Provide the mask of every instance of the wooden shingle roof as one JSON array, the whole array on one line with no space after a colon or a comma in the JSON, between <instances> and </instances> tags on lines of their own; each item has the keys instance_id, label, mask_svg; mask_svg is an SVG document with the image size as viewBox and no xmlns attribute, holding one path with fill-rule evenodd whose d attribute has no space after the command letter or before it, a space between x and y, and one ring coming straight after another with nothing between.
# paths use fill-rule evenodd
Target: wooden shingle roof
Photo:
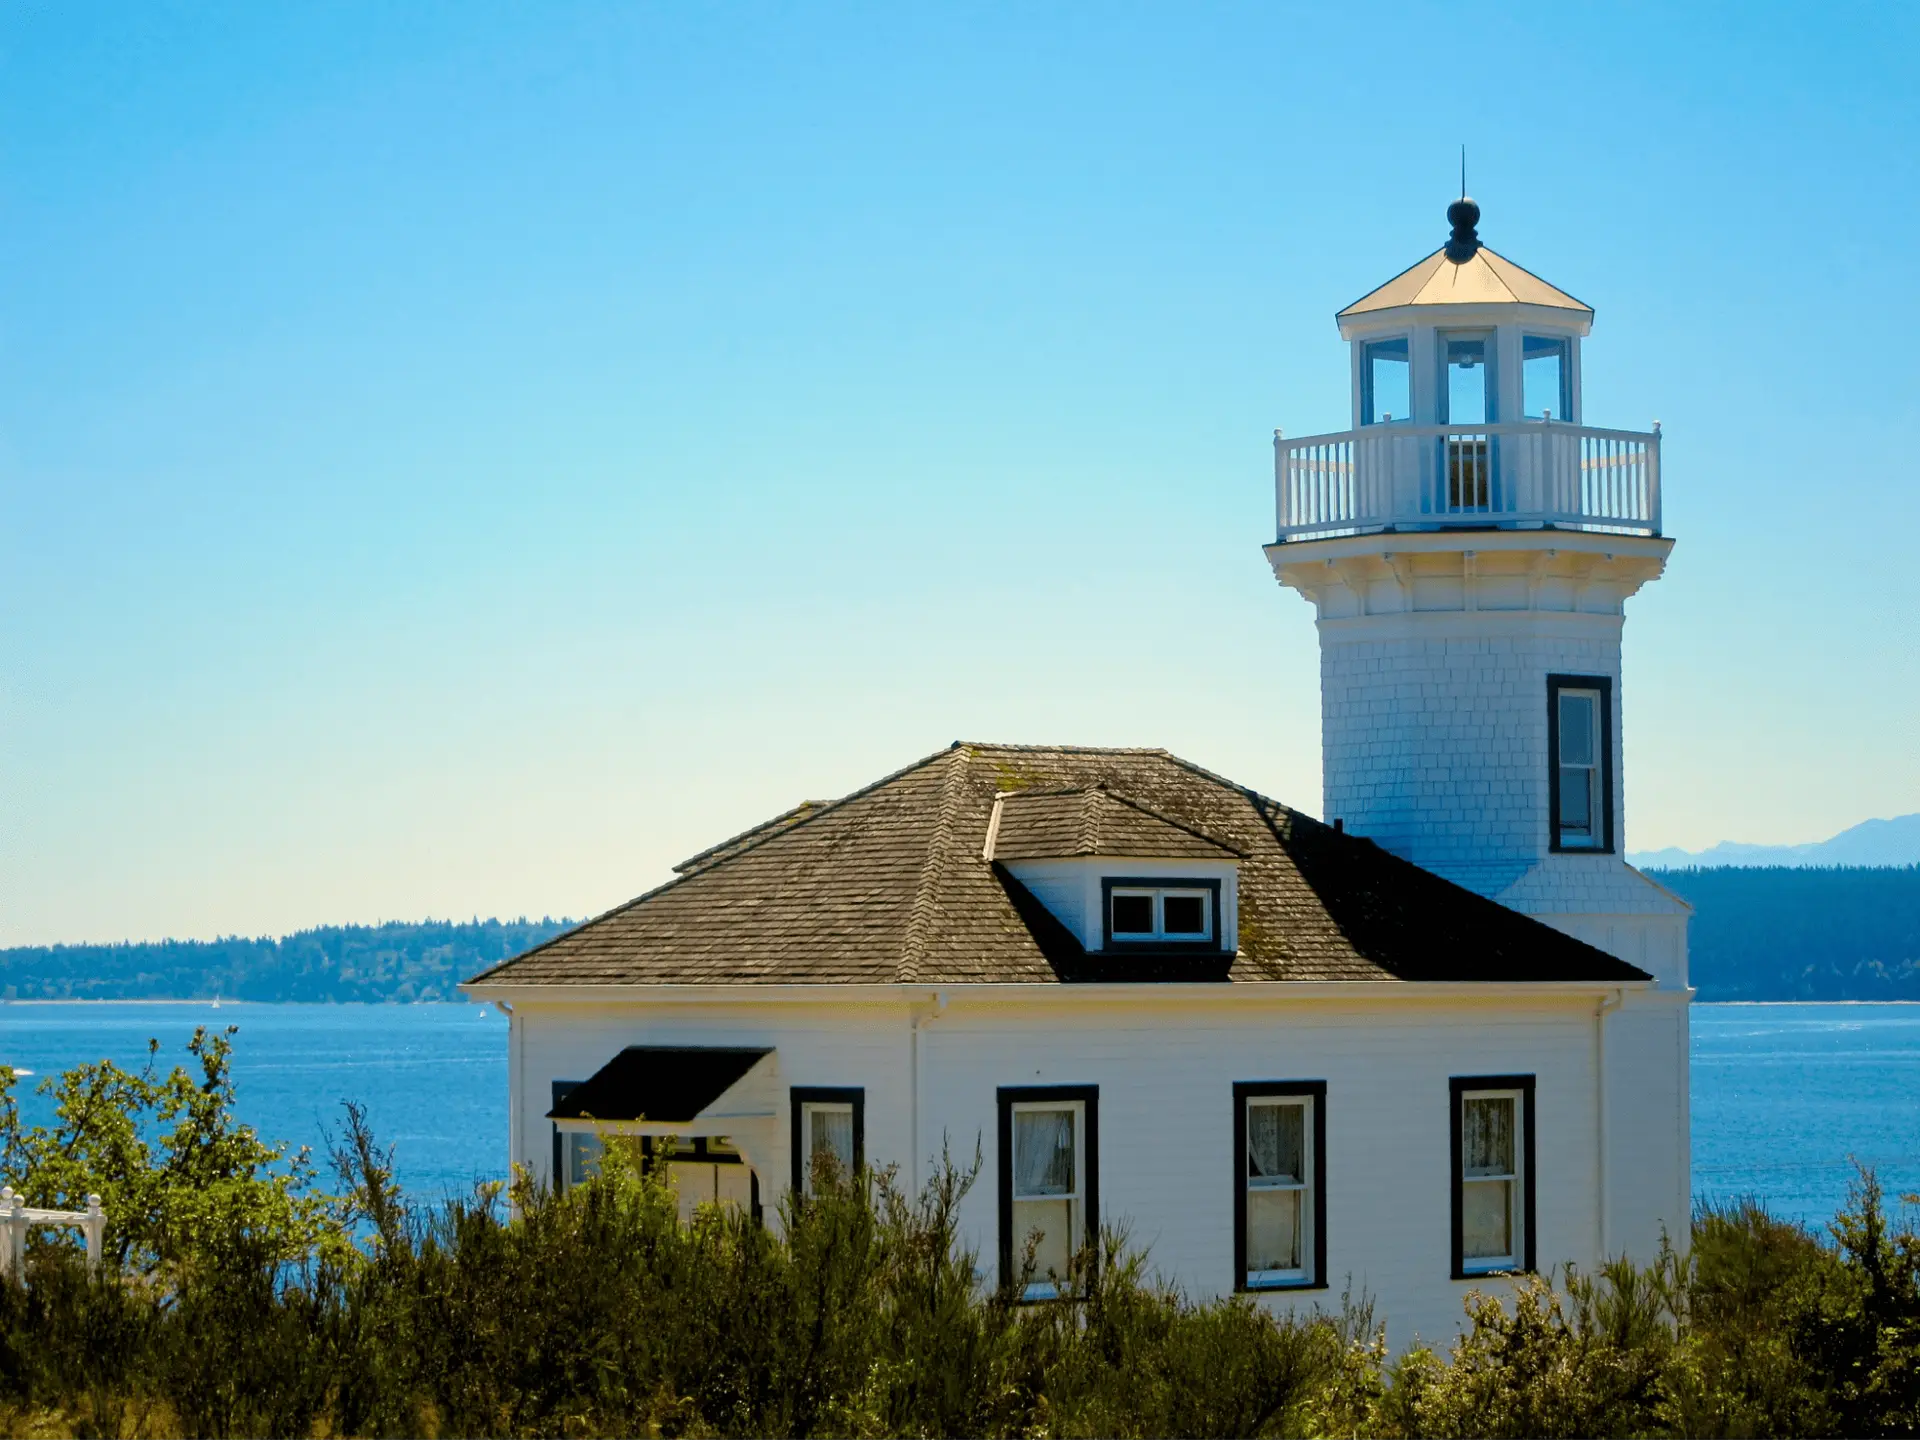
<instances>
[{"instance_id":1,"label":"wooden shingle roof","mask_svg":"<svg viewBox=\"0 0 1920 1441\"><path fill-rule=\"evenodd\" d=\"M1636 967L1163 751L957 743L840 800L801 807L685 862L678 878L479 976L488 986L809 983L1047 983L1100 978L1101 957L1087 955L1002 866L1008 840L1054 848L1093 829L1101 849L1064 854L1136 854L1180 836L1196 850L1239 865L1239 951L1222 973L1228 981L1639 981L1647 977ZM994 860L983 853L996 798L1005 798Z\"/></svg>"}]
</instances>

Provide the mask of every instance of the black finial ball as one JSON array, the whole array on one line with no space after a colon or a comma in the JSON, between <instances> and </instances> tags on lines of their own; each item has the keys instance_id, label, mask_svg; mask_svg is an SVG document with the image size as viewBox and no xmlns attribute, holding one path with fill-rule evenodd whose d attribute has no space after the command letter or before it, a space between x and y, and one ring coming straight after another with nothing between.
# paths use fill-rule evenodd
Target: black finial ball
<instances>
[{"instance_id":1,"label":"black finial ball","mask_svg":"<svg viewBox=\"0 0 1920 1441\"><path fill-rule=\"evenodd\" d=\"M1481 215L1480 207L1470 198L1463 195L1448 207L1447 218L1453 230L1445 248L1447 257L1457 264L1470 259L1481 246L1476 227Z\"/></svg>"}]
</instances>

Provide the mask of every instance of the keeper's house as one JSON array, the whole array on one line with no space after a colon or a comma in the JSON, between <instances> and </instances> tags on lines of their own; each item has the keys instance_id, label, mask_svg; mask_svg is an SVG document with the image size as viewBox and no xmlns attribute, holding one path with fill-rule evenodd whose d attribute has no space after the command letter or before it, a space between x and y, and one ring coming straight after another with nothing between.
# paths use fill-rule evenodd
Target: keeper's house
<instances>
[{"instance_id":1,"label":"keeper's house","mask_svg":"<svg viewBox=\"0 0 1920 1441\"><path fill-rule=\"evenodd\" d=\"M1580 423L1578 350L1592 311L1479 245L1472 202L1460 201L1447 247L1340 314L1354 353L1354 430L1276 445L1281 523L1267 554L1278 578L1316 603L1322 653L1326 825L1164 751L957 744L837 801L804 805L684 862L672 882L467 983L469 995L510 1009L511 1159L567 1185L587 1173L604 1130L675 1136L681 1197L773 1211L783 1190L806 1184L814 1154L889 1166L916 1187L943 1150L984 1163L962 1219L990 1271L1037 1244L1036 1299L1098 1221L1123 1224L1154 1265L1196 1294L1250 1291L1278 1304L1321 1303L1350 1283L1374 1296L1397 1341L1452 1332L1464 1290L1492 1275L1656 1250L1663 1230L1684 1237L1688 1211L1686 908L1624 864L1619 638L1625 597L1661 572L1670 543L1658 530L1658 435L1593 430Z\"/></svg>"}]
</instances>

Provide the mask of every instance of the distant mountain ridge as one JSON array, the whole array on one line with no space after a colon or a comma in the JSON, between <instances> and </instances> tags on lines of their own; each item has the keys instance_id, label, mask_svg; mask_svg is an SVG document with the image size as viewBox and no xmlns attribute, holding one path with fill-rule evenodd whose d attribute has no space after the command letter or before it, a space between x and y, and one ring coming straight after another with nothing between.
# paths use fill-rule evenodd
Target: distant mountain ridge
<instances>
[{"instance_id":1,"label":"distant mountain ridge","mask_svg":"<svg viewBox=\"0 0 1920 1441\"><path fill-rule=\"evenodd\" d=\"M1764 845L1725 841L1699 852L1691 852L1675 847L1628 854L1628 860L1636 867L1664 869L1719 867L1894 867L1920 864L1920 812L1887 819L1869 819L1823 841L1789 845Z\"/></svg>"}]
</instances>

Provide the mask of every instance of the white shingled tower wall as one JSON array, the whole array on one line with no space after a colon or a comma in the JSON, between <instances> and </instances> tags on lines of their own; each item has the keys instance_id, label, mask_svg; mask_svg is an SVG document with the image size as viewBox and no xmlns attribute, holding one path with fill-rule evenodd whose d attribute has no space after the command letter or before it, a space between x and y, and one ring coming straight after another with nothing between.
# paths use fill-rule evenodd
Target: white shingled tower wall
<instances>
[{"instance_id":1,"label":"white shingled tower wall","mask_svg":"<svg viewBox=\"0 0 1920 1441\"><path fill-rule=\"evenodd\" d=\"M1276 443L1279 537L1266 551L1280 581L1314 601L1322 647L1323 816L1414 862L1610 951L1656 975L1663 987L1686 988L1685 905L1625 864L1621 639L1626 599L1661 573L1672 543L1659 529L1659 435L1585 426L1580 403L1580 344L1593 322L1589 307L1482 246L1477 237L1478 208L1464 198L1448 211L1455 233L1444 248L1340 313L1341 334L1352 345L1353 430ZM1591 756L1580 753L1580 716L1599 719ZM1565 746L1550 732L1564 720Z\"/></svg>"}]
</instances>

